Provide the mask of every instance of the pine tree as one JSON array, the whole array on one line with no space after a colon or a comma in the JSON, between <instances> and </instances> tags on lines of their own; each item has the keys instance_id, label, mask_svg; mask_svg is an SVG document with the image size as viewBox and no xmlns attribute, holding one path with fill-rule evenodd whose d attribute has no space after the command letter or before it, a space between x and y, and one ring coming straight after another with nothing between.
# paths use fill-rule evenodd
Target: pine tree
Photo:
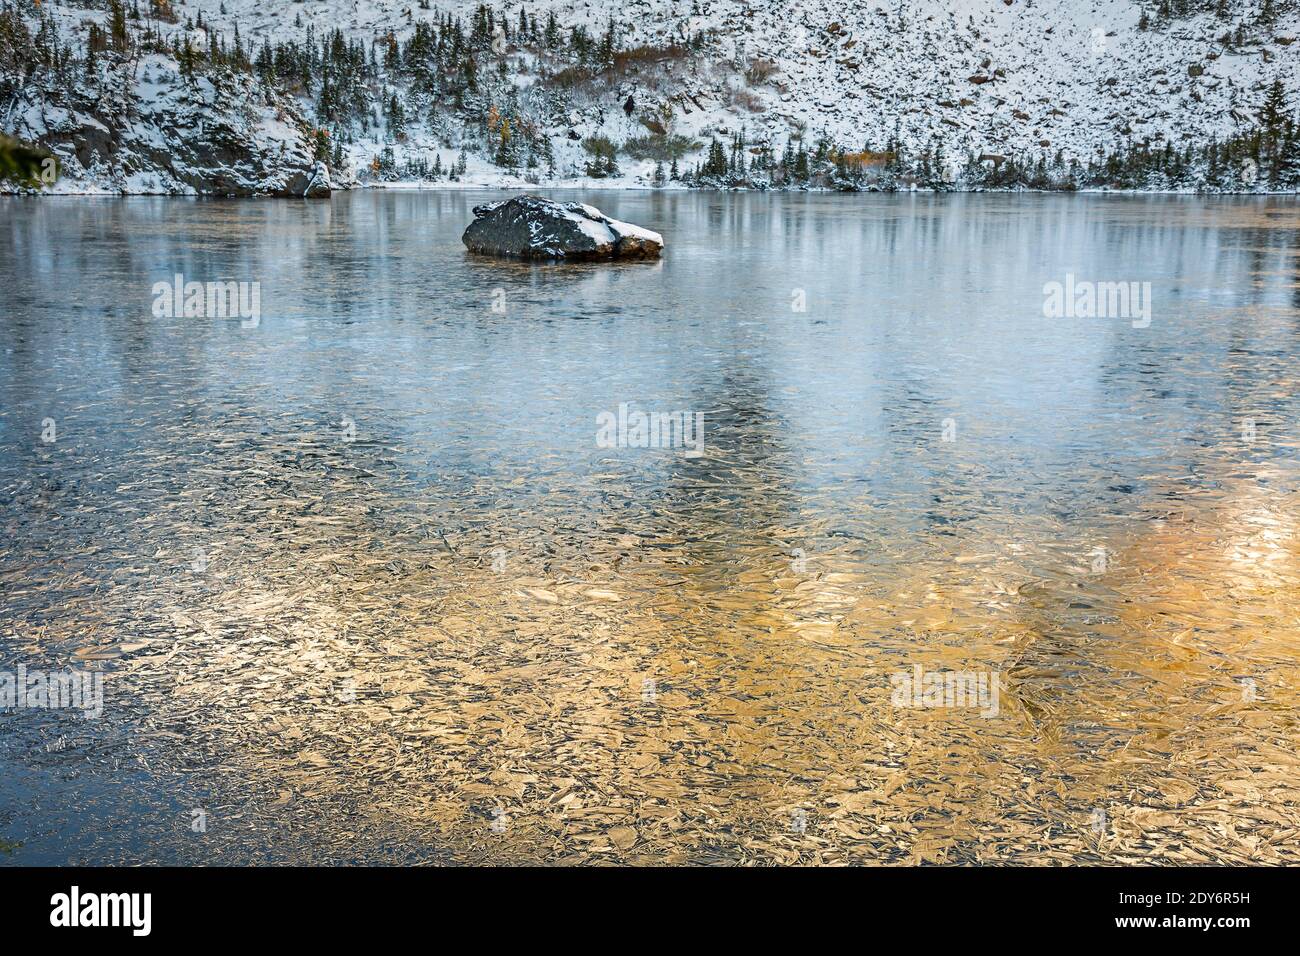
<instances>
[{"instance_id":1,"label":"pine tree","mask_svg":"<svg viewBox=\"0 0 1300 956\"><path fill-rule=\"evenodd\" d=\"M1288 124L1286 131L1278 150L1277 175L1278 185L1292 189L1300 188L1300 126L1293 122Z\"/></svg>"},{"instance_id":2,"label":"pine tree","mask_svg":"<svg viewBox=\"0 0 1300 956\"><path fill-rule=\"evenodd\" d=\"M710 143L708 155L700 171L703 176L722 177L726 176L729 170L729 165L727 157L722 145L717 139L713 138Z\"/></svg>"},{"instance_id":3,"label":"pine tree","mask_svg":"<svg viewBox=\"0 0 1300 956\"><path fill-rule=\"evenodd\" d=\"M110 35L112 48L119 53L125 54L128 50L129 40L127 30L125 9L120 0L112 0L110 7L111 17Z\"/></svg>"},{"instance_id":4,"label":"pine tree","mask_svg":"<svg viewBox=\"0 0 1300 956\"><path fill-rule=\"evenodd\" d=\"M1264 102L1259 115L1260 125L1266 132L1275 137L1280 133L1289 119L1286 89L1280 76L1273 81L1266 94Z\"/></svg>"},{"instance_id":5,"label":"pine tree","mask_svg":"<svg viewBox=\"0 0 1300 956\"><path fill-rule=\"evenodd\" d=\"M809 157L802 143L801 142L795 155L793 167L794 178L802 182L807 182L810 177Z\"/></svg>"},{"instance_id":6,"label":"pine tree","mask_svg":"<svg viewBox=\"0 0 1300 956\"><path fill-rule=\"evenodd\" d=\"M612 15L609 20L607 30L600 44L598 55L602 66L612 65L616 48L616 34L614 21Z\"/></svg>"}]
</instances>

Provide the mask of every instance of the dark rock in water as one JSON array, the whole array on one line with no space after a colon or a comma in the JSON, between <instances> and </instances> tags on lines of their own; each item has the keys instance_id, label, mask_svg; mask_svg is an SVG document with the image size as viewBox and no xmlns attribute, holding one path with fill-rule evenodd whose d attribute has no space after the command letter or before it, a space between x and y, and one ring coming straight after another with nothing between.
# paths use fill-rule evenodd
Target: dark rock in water
<instances>
[{"instance_id":1,"label":"dark rock in water","mask_svg":"<svg viewBox=\"0 0 1300 956\"><path fill-rule=\"evenodd\" d=\"M535 196L526 195L474 207L476 218L463 233L462 241L473 252L510 257L578 260L658 258L664 246L661 234L610 218L591 206L577 202L561 203Z\"/></svg>"}]
</instances>

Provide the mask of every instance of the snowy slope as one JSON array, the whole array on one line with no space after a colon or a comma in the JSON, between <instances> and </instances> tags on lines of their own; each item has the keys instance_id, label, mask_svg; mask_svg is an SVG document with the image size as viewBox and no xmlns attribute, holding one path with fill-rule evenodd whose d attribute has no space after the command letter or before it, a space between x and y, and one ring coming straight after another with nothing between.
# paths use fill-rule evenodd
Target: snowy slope
<instances>
[{"instance_id":1,"label":"snowy slope","mask_svg":"<svg viewBox=\"0 0 1300 956\"><path fill-rule=\"evenodd\" d=\"M59 154L66 175L46 190L52 192L198 193L302 195L320 170L316 168L300 117L288 114L283 106L256 104L246 80L219 86L207 77L198 77L192 85L183 82L173 58L152 54L141 57L130 90L107 90L95 100L72 98L54 102L30 87L12 102L6 130L22 139L52 148Z\"/></svg>"},{"instance_id":2,"label":"snowy slope","mask_svg":"<svg viewBox=\"0 0 1300 956\"><path fill-rule=\"evenodd\" d=\"M1253 120L1267 82L1279 74L1293 83L1300 77L1300 42L1300 14L1285 14L1267 39L1228 54L1216 40L1225 24L1207 13L1176 22L1166 30L1137 30L1142 6L1129 0L913 0L904 4L874 0L774 2L770 0L706 0L697 6L678 0L639 0L617 5L561 0L532 0L523 6L538 17L555 8L562 22L587 22L600 30L612 11L632 42L661 43L688 30L717 29L718 67L704 65L659 95L692 94L694 99L674 97L683 133L748 132L751 141L769 138L780 144L796 128L827 132L843 143L881 146L896 124L906 141L916 145L933 138L985 152L1047 148L1083 158L1128 136L1174 141L1229 135ZM296 36L293 18L369 37L395 30L400 37L418 19L432 19L440 10L471 14L477 3L455 0L422 11L415 3L347 0L307 4L284 0L190 0L180 10L203 9L205 19L232 30L236 21L247 38ZM774 60L781 72L752 88L733 64L746 64L756 56ZM494 6L513 21L521 3ZM623 132L621 115L607 118L611 135ZM615 114L621 91L612 91L606 106ZM1236 3L1244 12L1254 12L1255 3ZM1189 77L1189 66L1204 72Z\"/></svg>"},{"instance_id":3,"label":"snowy slope","mask_svg":"<svg viewBox=\"0 0 1300 956\"><path fill-rule=\"evenodd\" d=\"M110 70L101 62L94 71L79 69L72 79L38 71L0 101L0 129L20 139L47 147L57 155L62 175L42 190L49 193L146 193L240 195L302 195L308 191L328 192L328 170L315 160L309 138L312 127L295 102L260 87L250 75L225 72L184 78L175 57L137 50L128 67ZM41 12L53 17L63 41L78 49L92 24L104 31L109 27L107 12L55 5Z\"/></svg>"},{"instance_id":4,"label":"snowy slope","mask_svg":"<svg viewBox=\"0 0 1300 956\"><path fill-rule=\"evenodd\" d=\"M1131 0L758 0L634 0L616 5L579 0L511 0L492 9L514 23L522 7L540 19L553 9L565 27L584 22L598 35L613 13L620 29L620 46L661 45L704 31L706 47L686 61L635 66L612 77L605 88L576 95L571 112L546 130L555 150L557 177L578 176L586 158L579 141L597 133L620 143L646 132L638 120L648 112L668 116L671 130L702 143L743 133L749 144L770 144L778 151L793 137L827 134L844 147L881 149L894 132L913 151L941 142L946 155L1057 152L1083 161L1128 139L1183 145L1232 135L1254 125L1267 83L1280 75L1293 91L1300 82L1300 4L1280 3L1281 16L1263 32L1254 26L1257 0L1228 0L1234 21L1252 24L1246 43L1229 47L1217 40L1233 24L1206 12L1146 30L1138 29L1143 6ZM250 50L272 41L301 40L306 25L314 25L318 37L339 26L349 38L409 37L416 23L454 12L468 23L477 5L473 0L434 0L426 10L415 0L182 0L174 8L181 21L198 16L229 39L236 27ZM350 146L350 161L361 173L385 147L397 156L453 159L460 139L415 123L397 144L375 131ZM619 159L624 176L605 185L648 181L654 162ZM509 181L481 156L471 155L469 182ZM524 90L534 81L527 52L508 49L512 65L523 65L512 81ZM627 115L620 107L628 95L636 96L637 115ZM68 17L90 16L75 8L58 8Z\"/></svg>"}]
</instances>

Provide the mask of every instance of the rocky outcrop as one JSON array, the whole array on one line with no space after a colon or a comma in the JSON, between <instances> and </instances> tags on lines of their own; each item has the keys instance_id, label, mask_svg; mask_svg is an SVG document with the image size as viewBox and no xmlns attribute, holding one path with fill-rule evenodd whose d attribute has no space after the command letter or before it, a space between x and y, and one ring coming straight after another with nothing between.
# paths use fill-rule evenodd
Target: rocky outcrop
<instances>
[{"instance_id":1,"label":"rocky outcrop","mask_svg":"<svg viewBox=\"0 0 1300 956\"><path fill-rule=\"evenodd\" d=\"M282 190L275 195L290 197L321 198L331 196L332 186L328 166L323 162L317 161L311 169L294 173L286 183Z\"/></svg>"},{"instance_id":2,"label":"rocky outcrop","mask_svg":"<svg viewBox=\"0 0 1300 956\"><path fill-rule=\"evenodd\" d=\"M472 252L529 259L558 259L576 261L615 259L651 259L660 257L664 244L662 235L640 227L609 218L592 206L575 202L561 203L535 196L526 195L474 207L475 219L464 232L462 240Z\"/></svg>"},{"instance_id":3,"label":"rocky outcrop","mask_svg":"<svg viewBox=\"0 0 1300 956\"><path fill-rule=\"evenodd\" d=\"M70 84L32 81L15 95L6 114L7 132L51 150L58 159L58 181L40 184L45 192L102 192L239 196L328 197L337 184L326 164L316 159L311 127L292 100L265 87L257 77L220 68L201 76L185 76L173 55L151 52L139 58L132 73L117 57L106 55L99 66L105 80L102 86L82 78ZM9 184L0 190L15 191L25 187Z\"/></svg>"}]
</instances>

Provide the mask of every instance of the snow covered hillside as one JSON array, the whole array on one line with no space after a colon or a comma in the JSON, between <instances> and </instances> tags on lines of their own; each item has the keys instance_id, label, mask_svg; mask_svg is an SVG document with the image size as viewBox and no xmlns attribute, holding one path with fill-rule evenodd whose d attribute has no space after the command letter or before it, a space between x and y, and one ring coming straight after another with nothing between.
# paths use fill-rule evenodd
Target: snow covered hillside
<instances>
[{"instance_id":1,"label":"snow covered hillside","mask_svg":"<svg viewBox=\"0 0 1300 956\"><path fill-rule=\"evenodd\" d=\"M1050 157L1058 169L1139 142L1170 154L1248 134L1258 126L1270 85L1280 79L1289 98L1300 77L1300 6L1296 0L900 0L635 0L615 6L586 0L506 0L487 13L472 0L176 0L174 6L155 0L137 22L174 46L178 35L229 51L237 43L255 87L216 109L262 111L240 127L252 138L304 151L311 131L289 120L273 88L282 92L330 143L317 151L337 181L446 180L518 184L598 179L608 185L657 184L708 161L712 140L731 145L765 168L793 145L869 168L891 153L923 154L937 181L961 184L974 157ZM32 119L41 96L27 79L0 100L4 131L45 141L42 125ZM48 4L67 43L107 13ZM144 174L113 177L69 161L70 178L133 191L151 187ZM137 82L134 95L145 115L180 95L174 88ZM323 45L336 29L355 50L298 61L281 51ZM152 184L166 190L185 180L172 171ZM166 71L155 59L146 68L154 77Z\"/></svg>"},{"instance_id":2,"label":"snow covered hillside","mask_svg":"<svg viewBox=\"0 0 1300 956\"><path fill-rule=\"evenodd\" d=\"M1209 11L1174 21L1164 29L1137 29L1144 10L1152 17L1155 5L1119 0L801 0L795 4L773 0L634 0L623 5L565 0L529 0L495 5L513 23L522 7L538 17L555 10L561 23L584 23L598 32L612 13L624 31L624 45L665 45L690 33L717 31L709 53L652 85L644 94L672 103L681 132L706 137L744 132L749 143L769 138L782 144L793 131L826 131L839 142L882 146L895 127L914 149L933 138L990 153L1057 147L1081 158L1128 137L1174 140L1228 136L1253 122L1267 83L1276 76L1300 79L1300 14L1294 9L1265 29L1251 28L1240 47L1225 48L1217 39L1239 22L1253 23L1259 3L1234 1L1229 22ZM247 36L291 38L295 16L321 31L339 25L349 34L371 38L395 30L399 37L440 10L470 16L477 2L442 2L430 11L404 0L305 4L287 0L189 0L205 19L229 31L238 22ZM625 138L639 132L618 107L641 85L633 73L607 92L583 118L579 131ZM758 59L775 67L770 75L748 69Z\"/></svg>"},{"instance_id":3,"label":"snow covered hillside","mask_svg":"<svg viewBox=\"0 0 1300 956\"><path fill-rule=\"evenodd\" d=\"M127 57L115 54L112 19L105 12L56 8L47 11L29 49L22 49L21 23L9 8L0 15L0 68L31 56L26 73L0 72L0 112L4 132L53 151L62 175L44 187L50 192L172 193L238 195L282 195L329 194L329 169L316 161L310 140L312 129L295 100L262 87L255 78L232 70L197 74L155 43L135 43ZM86 57L73 68L74 45L78 36L84 37Z\"/></svg>"}]
</instances>

